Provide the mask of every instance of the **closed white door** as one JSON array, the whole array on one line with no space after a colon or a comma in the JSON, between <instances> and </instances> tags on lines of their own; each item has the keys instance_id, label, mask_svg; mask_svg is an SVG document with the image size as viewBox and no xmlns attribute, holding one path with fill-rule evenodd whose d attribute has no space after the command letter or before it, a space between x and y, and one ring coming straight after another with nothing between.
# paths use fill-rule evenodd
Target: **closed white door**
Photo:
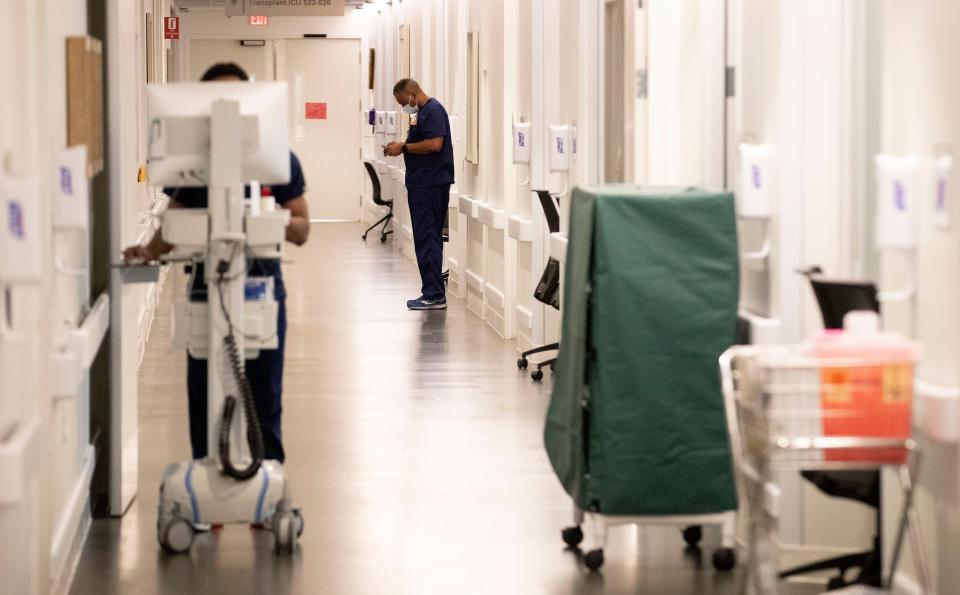
<instances>
[{"instance_id":1,"label":"closed white door","mask_svg":"<svg viewBox=\"0 0 960 595\"><path fill-rule=\"evenodd\" d=\"M198 81L209 67L217 63L226 62L233 62L243 68L252 79L258 81L269 81L274 79L271 41L266 41L263 46L243 46L239 40L207 40L195 39L190 42L190 81Z\"/></svg>"},{"instance_id":2,"label":"closed white door","mask_svg":"<svg viewBox=\"0 0 960 595\"><path fill-rule=\"evenodd\" d=\"M361 79L360 42L355 39L293 39L277 43L278 80L288 80L290 90L291 148L300 159L307 185L307 198L312 220L333 221L359 221L362 189L360 84Z\"/></svg>"}]
</instances>

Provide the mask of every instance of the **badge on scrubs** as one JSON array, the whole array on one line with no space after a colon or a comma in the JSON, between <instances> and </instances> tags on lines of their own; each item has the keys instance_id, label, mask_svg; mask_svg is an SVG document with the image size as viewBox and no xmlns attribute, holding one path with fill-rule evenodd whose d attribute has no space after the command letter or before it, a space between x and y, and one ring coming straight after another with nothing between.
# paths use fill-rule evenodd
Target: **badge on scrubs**
<instances>
[{"instance_id":1,"label":"badge on scrubs","mask_svg":"<svg viewBox=\"0 0 960 595\"><path fill-rule=\"evenodd\" d=\"M417 124L418 119L418 115L413 113L410 117L410 126L416 126Z\"/></svg>"}]
</instances>

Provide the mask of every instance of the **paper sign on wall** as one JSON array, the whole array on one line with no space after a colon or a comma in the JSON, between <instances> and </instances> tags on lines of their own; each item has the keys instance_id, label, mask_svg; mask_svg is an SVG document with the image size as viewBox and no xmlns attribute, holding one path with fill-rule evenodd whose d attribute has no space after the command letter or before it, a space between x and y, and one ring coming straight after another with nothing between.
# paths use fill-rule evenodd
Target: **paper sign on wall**
<instances>
[{"instance_id":1,"label":"paper sign on wall","mask_svg":"<svg viewBox=\"0 0 960 595\"><path fill-rule=\"evenodd\" d=\"M327 120L327 102L307 102L305 105L305 118L308 120Z\"/></svg>"},{"instance_id":2,"label":"paper sign on wall","mask_svg":"<svg viewBox=\"0 0 960 595\"><path fill-rule=\"evenodd\" d=\"M164 38L168 40L178 40L180 37L179 17L164 17Z\"/></svg>"},{"instance_id":3,"label":"paper sign on wall","mask_svg":"<svg viewBox=\"0 0 960 595\"><path fill-rule=\"evenodd\" d=\"M253 15L276 16L344 16L344 0L230 0L225 3L225 16L248 16Z\"/></svg>"}]
</instances>

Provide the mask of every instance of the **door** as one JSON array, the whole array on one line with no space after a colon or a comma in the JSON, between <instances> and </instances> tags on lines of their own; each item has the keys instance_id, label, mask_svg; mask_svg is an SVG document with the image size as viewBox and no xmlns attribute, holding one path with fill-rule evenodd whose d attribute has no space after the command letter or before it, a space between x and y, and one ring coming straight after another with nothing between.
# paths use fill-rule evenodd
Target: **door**
<instances>
[{"instance_id":1,"label":"door","mask_svg":"<svg viewBox=\"0 0 960 595\"><path fill-rule=\"evenodd\" d=\"M307 185L307 197L312 221L357 221L360 217L362 188L361 145L361 77L360 42L356 39L294 39L284 41L278 49L278 79L288 81L290 90L291 148L300 159Z\"/></svg>"},{"instance_id":2,"label":"door","mask_svg":"<svg viewBox=\"0 0 960 595\"><path fill-rule=\"evenodd\" d=\"M272 53L272 42L267 42L262 46L243 46L239 40L209 40L195 39L190 42L189 50L190 54L190 81L199 81L206 70L214 64L222 62L234 62L246 71L253 81L269 81L274 79Z\"/></svg>"}]
</instances>

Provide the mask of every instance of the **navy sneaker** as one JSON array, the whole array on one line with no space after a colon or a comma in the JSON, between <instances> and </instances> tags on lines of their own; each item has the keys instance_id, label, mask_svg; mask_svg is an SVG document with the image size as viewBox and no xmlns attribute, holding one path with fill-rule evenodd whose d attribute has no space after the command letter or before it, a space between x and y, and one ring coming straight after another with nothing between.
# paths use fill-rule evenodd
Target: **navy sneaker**
<instances>
[{"instance_id":1,"label":"navy sneaker","mask_svg":"<svg viewBox=\"0 0 960 595\"><path fill-rule=\"evenodd\" d=\"M447 308L447 303L445 297L441 297L436 299L428 299L422 296L420 298L407 301L407 307L411 310L442 310Z\"/></svg>"}]
</instances>

